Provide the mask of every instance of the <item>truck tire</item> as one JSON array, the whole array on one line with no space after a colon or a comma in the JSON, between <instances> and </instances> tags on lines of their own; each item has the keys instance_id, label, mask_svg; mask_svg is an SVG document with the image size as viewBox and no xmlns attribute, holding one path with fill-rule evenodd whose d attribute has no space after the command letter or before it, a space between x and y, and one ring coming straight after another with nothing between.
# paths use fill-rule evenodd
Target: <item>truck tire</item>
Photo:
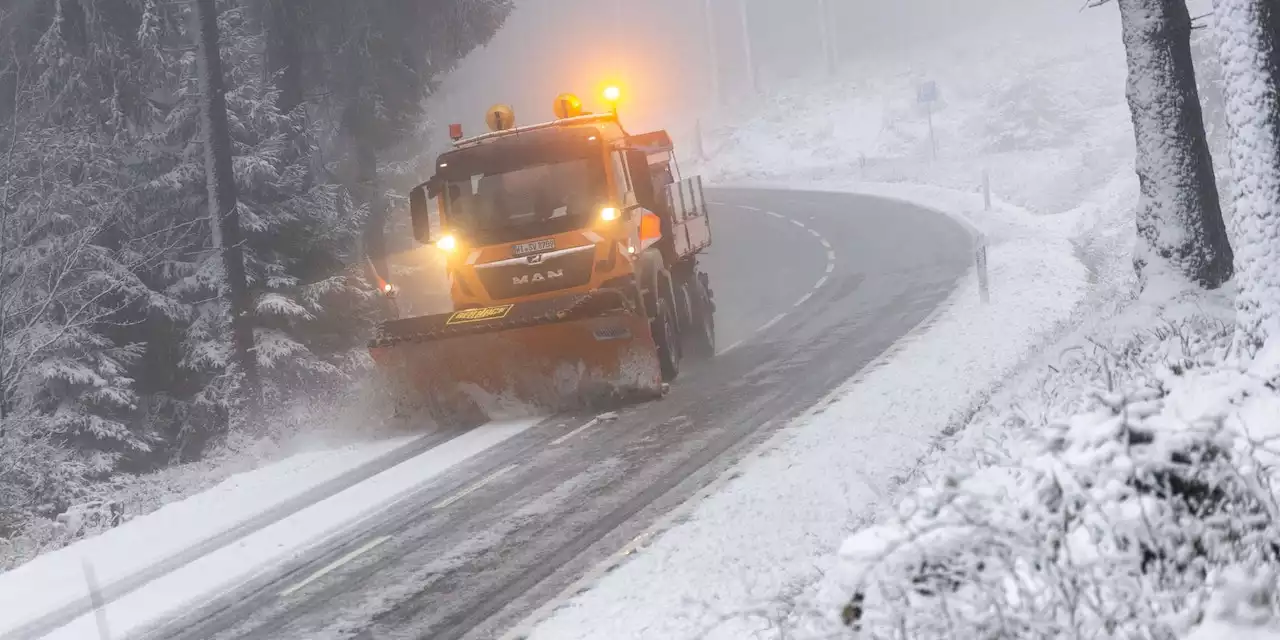
<instances>
[{"instance_id":1,"label":"truck tire","mask_svg":"<svg viewBox=\"0 0 1280 640\"><path fill-rule=\"evenodd\" d=\"M688 319L682 328L681 335L683 343L683 352L689 356L700 360L714 357L716 350L716 339L714 315L714 303L706 274L694 270L680 285L681 295L686 301Z\"/></svg>"},{"instance_id":2,"label":"truck tire","mask_svg":"<svg viewBox=\"0 0 1280 640\"><path fill-rule=\"evenodd\" d=\"M657 353L663 382L670 382L678 376L680 368L680 337L677 329L674 311L670 303L670 299L664 296L657 300L657 317L651 320L651 328L657 348Z\"/></svg>"},{"instance_id":3,"label":"truck tire","mask_svg":"<svg viewBox=\"0 0 1280 640\"><path fill-rule=\"evenodd\" d=\"M679 373L682 348L679 324L674 296L674 286L670 274L662 264L661 254L653 250L642 256L638 271L646 309L649 316L651 332L656 345L661 374L664 382L669 382L675 379Z\"/></svg>"}]
</instances>

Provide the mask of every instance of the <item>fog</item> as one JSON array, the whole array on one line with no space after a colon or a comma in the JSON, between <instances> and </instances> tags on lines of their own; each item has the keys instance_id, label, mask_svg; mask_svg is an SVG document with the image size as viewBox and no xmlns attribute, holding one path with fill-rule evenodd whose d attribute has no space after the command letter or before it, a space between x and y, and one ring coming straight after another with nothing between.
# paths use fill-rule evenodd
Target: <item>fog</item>
<instances>
[{"instance_id":1,"label":"fog","mask_svg":"<svg viewBox=\"0 0 1280 640\"><path fill-rule=\"evenodd\" d=\"M711 115L714 107L710 58L713 49L720 63L720 82L725 103L732 105L750 98L744 39L744 21L751 33L752 49L762 88L805 76L820 76L824 69L821 0L711 0L711 25L705 18L703 0L519 0L506 26L488 46L472 54L445 80L431 105L432 118L441 129L451 122L462 123L468 135L484 131L483 114L490 105L503 102L514 107L519 124L549 120L554 96L567 91L581 95L589 111L605 108L597 96L608 82L624 88L624 122L634 131L665 127L688 120L690 114ZM1017 12L1042 11L1047 7L1072 13L1081 7L1075 0L826 0L831 39L839 60L846 62L865 56L901 53ZM708 45L707 33L713 34L714 45Z\"/></svg>"}]
</instances>

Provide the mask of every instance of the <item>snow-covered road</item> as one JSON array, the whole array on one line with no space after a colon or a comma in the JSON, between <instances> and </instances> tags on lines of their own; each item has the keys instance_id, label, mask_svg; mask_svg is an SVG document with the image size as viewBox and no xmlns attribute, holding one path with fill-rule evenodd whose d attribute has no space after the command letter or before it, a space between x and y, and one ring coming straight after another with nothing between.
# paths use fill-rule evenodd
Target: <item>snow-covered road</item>
<instances>
[{"instance_id":1,"label":"snow-covered road","mask_svg":"<svg viewBox=\"0 0 1280 640\"><path fill-rule=\"evenodd\" d=\"M698 492L758 444L847 381L947 301L972 264L971 235L952 219L918 206L852 195L724 191L710 194L723 203L713 211L716 243L706 261L717 296L721 356L684 372L664 401L634 407L601 420L591 416L545 422L521 431L436 476L375 518L299 555L266 554L262 564L237 576L223 575L219 587L198 597L168 598L147 617L136 607L107 606L113 636L147 627L147 618L180 616L145 638L334 638L360 635L453 638L498 636L635 539L668 512Z\"/></svg>"}]
</instances>

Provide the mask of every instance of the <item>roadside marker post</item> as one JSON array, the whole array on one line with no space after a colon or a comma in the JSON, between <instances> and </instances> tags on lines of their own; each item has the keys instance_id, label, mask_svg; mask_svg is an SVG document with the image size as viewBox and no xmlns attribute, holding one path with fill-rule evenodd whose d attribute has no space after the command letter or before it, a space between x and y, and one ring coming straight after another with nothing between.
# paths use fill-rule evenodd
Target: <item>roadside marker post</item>
<instances>
[{"instance_id":1,"label":"roadside marker post","mask_svg":"<svg viewBox=\"0 0 1280 640\"><path fill-rule=\"evenodd\" d=\"M92 565L87 558L82 558L82 567L95 616L100 640L110 640L110 634L105 609L105 603Z\"/></svg>"},{"instance_id":2,"label":"roadside marker post","mask_svg":"<svg viewBox=\"0 0 1280 640\"><path fill-rule=\"evenodd\" d=\"M987 239L985 234L979 234L976 252L976 268L978 280L980 297L983 304L988 304L990 300L988 273L987 244Z\"/></svg>"},{"instance_id":3,"label":"roadside marker post","mask_svg":"<svg viewBox=\"0 0 1280 640\"><path fill-rule=\"evenodd\" d=\"M990 175L988 170L984 168L982 176L982 188L984 200L984 211L992 211L992 199L990 179Z\"/></svg>"}]
</instances>

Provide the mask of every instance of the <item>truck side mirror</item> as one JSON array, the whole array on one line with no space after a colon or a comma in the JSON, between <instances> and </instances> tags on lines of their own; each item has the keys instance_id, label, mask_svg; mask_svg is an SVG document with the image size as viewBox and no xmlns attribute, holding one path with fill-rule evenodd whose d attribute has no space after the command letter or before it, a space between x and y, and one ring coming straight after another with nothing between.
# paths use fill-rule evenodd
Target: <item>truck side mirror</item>
<instances>
[{"instance_id":1,"label":"truck side mirror","mask_svg":"<svg viewBox=\"0 0 1280 640\"><path fill-rule=\"evenodd\" d=\"M435 194L428 194L428 188L431 183L416 186L410 193L410 211L413 230L415 238L422 244L431 244L430 198Z\"/></svg>"},{"instance_id":2,"label":"truck side mirror","mask_svg":"<svg viewBox=\"0 0 1280 640\"><path fill-rule=\"evenodd\" d=\"M651 211L663 211L663 203L659 202L648 162L648 157L646 153L640 150L625 150L625 156L633 192L639 205Z\"/></svg>"}]
</instances>

